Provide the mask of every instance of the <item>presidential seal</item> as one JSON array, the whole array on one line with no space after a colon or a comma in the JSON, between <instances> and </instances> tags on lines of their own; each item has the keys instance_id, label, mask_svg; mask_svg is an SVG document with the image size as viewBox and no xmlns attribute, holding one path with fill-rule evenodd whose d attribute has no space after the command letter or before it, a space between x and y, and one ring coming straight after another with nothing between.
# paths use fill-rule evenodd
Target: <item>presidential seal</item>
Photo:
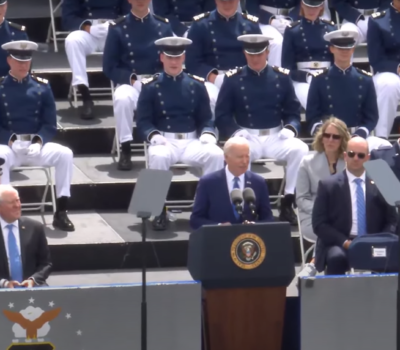
<instances>
[{"instance_id":1,"label":"presidential seal","mask_svg":"<svg viewBox=\"0 0 400 350\"><path fill-rule=\"evenodd\" d=\"M263 240L255 234L250 233L246 233L238 236L233 242L231 246L231 255L232 259L237 266L243 269L247 269L248 270L256 268L261 265L265 258L266 254L266 247Z\"/></svg>"}]
</instances>

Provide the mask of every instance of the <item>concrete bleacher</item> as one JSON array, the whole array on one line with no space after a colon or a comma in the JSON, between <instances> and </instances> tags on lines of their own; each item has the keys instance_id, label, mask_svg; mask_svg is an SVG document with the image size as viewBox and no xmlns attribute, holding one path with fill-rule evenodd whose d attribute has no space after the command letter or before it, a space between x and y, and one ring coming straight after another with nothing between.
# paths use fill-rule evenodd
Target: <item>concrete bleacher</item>
<instances>
[{"instance_id":1,"label":"concrete bleacher","mask_svg":"<svg viewBox=\"0 0 400 350\"><path fill-rule=\"evenodd\" d=\"M69 214L77 230L71 233L54 230L51 225L52 215L50 211L43 217L48 227L46 232L51 249L55 271L115 269L129 269L141 267L141 248L148 249L148 267L167 268L186 266L188 237L190 231L188 222L189 212L175 213L176 219L166 232L153 232L149 226L149 243L142 248L139 220L126 213L139 171L145 166L144 154L139 152L133 158L134 167L131 171L125 172L118 171L115 155L111 154L112 143L115 135L115 128L111 97L103 97L95 101L95 110L96 118L92 120L82 120L79 116L79 110L72 107L67 99L71 78L71 73L62 43L59 46L59 52L55 53L50 45L49 52L39 52L35 54L31 72L50 80L57 102L57 112L58 130L55 141L71 148L75 154L73 179L71 191L72 195ZM29 36L40 42L45 42L50 19L48 0L17 0L9 3L9 17L19 23L26 23ZM33 171L25 172L12 173L12 183L19 191L23 202L38 201L44 187L45 179L41 173ZM174 176L168 198L172 200L188 200L193 199L199 175L187 169L174 169ZM283 175L282 168L270 163L266 165L254 165L253 170L263 176L267 181L270 193L276 195ZM93 56L88 58L89 79L93 87L107 86L108 82L101 73L102 61L100 56ZM366 47L359 47L353 61L368 70ZM299 250L298 230L293 228L293 239L297 262L301 261ZM303 139L310 142L304 126L302 134ZM29 213L33 217L42 220L41 216ZM277 217L277 208L273 212Z\"/></svg>"}]
</instances>

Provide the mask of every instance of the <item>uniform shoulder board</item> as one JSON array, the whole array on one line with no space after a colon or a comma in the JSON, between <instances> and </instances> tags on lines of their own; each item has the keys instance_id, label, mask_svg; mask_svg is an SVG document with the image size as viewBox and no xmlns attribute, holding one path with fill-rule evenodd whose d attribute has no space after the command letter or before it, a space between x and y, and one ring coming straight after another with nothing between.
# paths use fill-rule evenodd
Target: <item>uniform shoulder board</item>
<instances>
[{"instance_id":1,"label":"uniform shoulder board","mask_svg":"<svg viewBox=\"0 0 400 350\"><path fill-rule=\"evenodd\" d=\"M326 24L333 25L333 26L336 24L332 21L331 21L324 19L321 18L321 22L322 22Z\"/></svg>"},{"instance_id":2,"label":"uniform shoulder board","mask_svg":"<svg viewBox=\"0 0 400 350\"><path fill-rule=\"evenodd\" d=\"M195 21L198 21L204 18L206 18L210 16L210 12L207 12L200 14L193 17L194 22Z\"/></svg>"},{"instance_id":3,"label":"uniform shoulder board","mask_svg":"<svg viewBox=\"0 0 400 350\"><path fill-rule=\"evenodd\" d=\"M372 77L372 73L366 71L359 68L355 67L359 73L360 73L367 76Z\"/></svg>"},{"instance_id":4,"label":"uniform shoulder board","mask_svg":"<svg viewBox=\"0 0 400 350\"><path fill-rule=\"evenodd\" d=\"M1 85L4 81L6 77L7 76L3 76L1 77L0 78L0 83Z\"/></svg>"},{"instance_id":5,"label":"uniform shoulder board","mask_svg":"<svg viewBox=\"0 0 400 350\"><path fill-rule=\"evenodd\" d=\"M8 22L9 25L14 28L22 31L26 31L26 27L25 26L10 22Z\"/></svg>"},{"instance_id":6,"label":"uniform shoulder board","mask_svg":"<svg viewBox=\"0 0 400 350\"><path fill-rule=\"evenodd\" d=\"M195 75L189 74L188 75L189 77L196 80L204 83L205 81L205 79L201 77Z\"/></svg>"},{"instance_id":7,"label":"uniform shoulder board","mask_svg":"<svg viewBox=\"0 0 400 350\"><path fill-rule=\"evenodd\" d=\"M380 11L382 12L377 12L372 14L371 17L375 18L374 19L383 17L386 13L386 11Z\"/></svg>"},{"instance_id":8,"label":"uniform shoulder board","mask_svg":"<svg viewBox=\"0 0 400 350\"><path fill-rule=\"evenodd\" d=\"M45 79L32 75L32 77L34 80L43 84L48 84L48 80L46 79Z\"/></svg>"},{"instance_id":9,"label":"uniform shoulder board","mask_svg":"<svg viewBox=\"0 0 400 350\"><path fill-rule=\"evenodd\" d=\"M243 67L238 67L234 69L232 69L226 72L226 76L229 77L230 77L240 72L241 72L242 68Z\"/></svg>"},{"instance_id":10,"label":"uniform shoulder board","mask_svg":"<svg viewBox=\"0 0 400 350\"><path fill-rule=\"evenodd\" d=\"M169 23L169 20L168 19L155 14L153 14L154 18L158 19L160 21L167 23Z\"/></svg>"},{"instance_id":11,"label":"uniform shoulder board","mask_svg":"<svg viewBox=\"0 0 400 350\"><path fill-rule=\"evenodd\" d=\"M142 79L141 81L143 85L149 84L150 83L156 80L157 80L159 75L157 74L149 78Z\"/></svg>"},{"instance_id":12,"label":"uniform shoulder board","mask_svg":"<svg viewBox=\"0 0 400 350\"><path fill-rule=\"evenodd\" d=\"M290 71L291 70L286 69L281 67L273 66L274 71L287 75L289 75Z\"/></svg>"},{"instance_id":13,"label":"uniform shoulder board","mask_svg":"<svg viewBox=\"0 0 400 350\"><path fill-rule=\"evenodd\" d=\"M127 16L125 15L126 16L122 16L118 18L113 21L112 21L109 23L113 26L118 24L122 22L126 19Z\"/></svg>"},{"instance_id":14,"label":"uniform shoulder board","mask_svg":"<svg viewBox=\"0 0 400 350\"><path fill-rule=\"evenodd\" d=\"M244 18L245 18L255 23L258 23L259 19L258 17L248 14L244 12L242 14Z\"/></svg>"},{"instance_id":15,"label":"uniform shoulder board","mask_svg":"<svg viewBox=\"0 0 400 350\"><path fill-rule=\"evenodd\" d=\"M291 23L287 26L290 28L293 28L300 24L301 21L296 21Z\"/></svg>"}]
</instances>

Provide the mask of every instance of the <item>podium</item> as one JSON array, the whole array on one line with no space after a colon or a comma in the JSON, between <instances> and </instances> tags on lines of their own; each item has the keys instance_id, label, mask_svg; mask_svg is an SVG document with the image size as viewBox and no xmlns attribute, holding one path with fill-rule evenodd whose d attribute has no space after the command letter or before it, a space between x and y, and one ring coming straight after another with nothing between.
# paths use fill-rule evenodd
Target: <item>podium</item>
<instances>
[{"instance_id":1,"label":"podium","mask_svg":"<svg viewBox=\"0 0 400 350\"><path fill-rule=\"evenodd\" d=\"M189 240L188 268L194 280L202 281L205 299L204 308L204 319L206 326L206 350L241 350L245 349L260 350L281 350L286 297L286 289L295 276L295 266L290 227L289 223L277 222L248 225L214 226L205 226L192 233Z\"/></svg>"}]
</instances>

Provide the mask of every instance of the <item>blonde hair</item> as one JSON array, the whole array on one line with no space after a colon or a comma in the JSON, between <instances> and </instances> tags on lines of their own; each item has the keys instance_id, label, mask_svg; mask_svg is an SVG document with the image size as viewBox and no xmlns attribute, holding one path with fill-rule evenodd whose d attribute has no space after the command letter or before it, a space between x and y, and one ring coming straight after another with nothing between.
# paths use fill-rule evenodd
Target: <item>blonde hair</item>
<instances>
[{"instance_id":1,"label":"blonde hair","mask_svg":"<svg viewBox=\"0 0 400 350\"><path fill-rule=\"evenodd\" d=\"M351 137L348 131L347 126L343 121L335 117L331 117L325 121L316 134L313 141L312 146L313 149L318 152L321 153L325 151L323 143L323 135L326 131L327 128L331 125L335 127L338 131L338 132L341 137L341 143L338 151L339 157L343 157L343 153L347 150L347 144Z\"/></svg>"},{"instance_id":2,"label":"blonde hair","mask_svg":"<svg viewBox=\"0 0 400 350\"><path fill-rule=\"evenodd\" d=\"M303 6L307 6L305 4L301 2L300 11L299 15L305 18L304 13ZM323 6L318 16L319 17L321 17L324 13L324 6Z\"/></svg>"}]
</instances>

